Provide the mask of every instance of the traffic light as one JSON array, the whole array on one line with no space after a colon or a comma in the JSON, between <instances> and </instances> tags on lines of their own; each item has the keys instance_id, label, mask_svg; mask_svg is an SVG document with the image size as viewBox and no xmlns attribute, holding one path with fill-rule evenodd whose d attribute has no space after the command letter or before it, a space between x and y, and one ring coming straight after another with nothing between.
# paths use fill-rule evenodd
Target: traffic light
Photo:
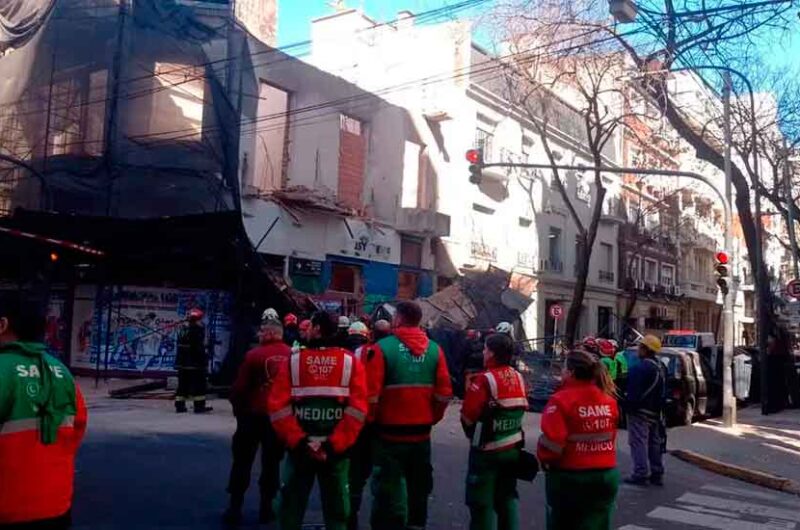
<instances>
[{"instance_id":1,"label":"traffic light","mask_svg":"<svg viewBox=\"0 0 800 530\"><path fill-rule=\"evenodd\" d=\"M729 256L724 252L717 252L715 256L716 265L715 263L716 282L723 296L727 295L729 291L728 281L729 275Z\"/></svg>"},{"instance_id":2,"label":"traffic light","mask_svg":"<svg viewBox=\"0 0 800 530\"><path fill-rule=\"evenodd\" d=\"M472 184L479 185L482 180L482 171L484 163L483 154L483 149L471 149L466 152L466 160L471 163L469 167L470 175L469 180Z\"/></svg>"}]
</instances>

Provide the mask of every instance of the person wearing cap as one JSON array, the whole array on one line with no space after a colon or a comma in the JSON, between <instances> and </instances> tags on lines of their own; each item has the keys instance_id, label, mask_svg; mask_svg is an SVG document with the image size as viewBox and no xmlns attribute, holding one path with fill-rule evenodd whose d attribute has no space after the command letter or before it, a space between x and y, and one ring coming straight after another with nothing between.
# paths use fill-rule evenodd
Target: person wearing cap
<instances>
[{"instance_id":1,"label":"person wearing cap","mask_svg":"<svg viewBox=\"0 0 800 530\"><path fill-rule=\"evenodd\" d=\"M263 321L272 320L280 320L279 316L277 312L274 308L268 308L263 311L261 319L263 323Z\"/></svg>"},{"instance_id":2,"label":"person wearing cap","mask_svg":"<svg viewBox=\"0 0 800 530\"><path fill-rule=\"evenodd\" d=\"M347 348L348 339L349 335L349 330L351 322L347 316L342 315L338 317L338 328L336 333L335 340L336 345L343 348Z\"/></svg>"},{"instance_id":3,"label":"person wearing cap","mask_svg":"<svg viewBox=\"0 0 800 530\"><path fill-rule=\"evenodd\" d=\"M356 321L351 324L348 329L348 336L345 342L347 349L352 352L361 360L361 350L370 343L370 332L365 323Z\"/></svg>"},{"instance_id":4,"label":"person wearing cap","mask_svg":"<svg viewBox=\"0 0 800 530\"><path fill-rule=\"evenodd\" d=\"M617 364L614 358L616 352L613 344L610 340L604 339L597 339L596 343L600 356L600 361L607 371L612 380L616 382L617 376Z\"/></svg>"},{"instance_id":5,"label":"person wearing cap","mask_svg":"<svg viewBox=\"0 0 800 530\"><path fill-rule=\"evenodd\" d=\"M85 433L87 422L87 411L81 391L66 366L48 354L44 342L45 318L38 304L24 299L22 293L0 293L0 527L60 530L70 526L75 456Z\"/></svg>"},{"instance_id":6,"label":"person wearing cap","mask_svg":"<svg viewBox=\"0 0 800 530\"><path fill-rule=\"evenodd\" d=\"M193 308L188 313L185 323L178 333L175 366L178 373L178 386L175 398L175 409L178 414L187 412L187 401L193 401L193 409L195 413L209 412L213 409L206 405L207 370L208 360L205 345L205 331L202 321L204 314L200 308Z\"/></svg>"},{"instance_id":7,"label":"person wearing cap","mask_svg":"<svg viewBox=\"0 0 800 530\"><path fill-rule=\"evenodd\" d=\"M299 341L300 334L298 324L298 318L294 313L289 313L283 317L283 340L285 344L291 347L297 342Z\"/></svg>"},{"instance_id":8,"label":"person wearing cap","mask_svg":"<svg viewBox=\"0 0 800 530\"><path fill-rule=\"evenodd\" d=\"M626 483L643 486L649 484L663 486L662 433L661 425L665 399L665 387L666 377L662 363L655 356L661 349L661 341L653 335L647 335L642 338L638 348L639 362L629 369L625 405L627 414L628 438L634 466L633 474L625 479Z\"/></svg>"}]
</instances>

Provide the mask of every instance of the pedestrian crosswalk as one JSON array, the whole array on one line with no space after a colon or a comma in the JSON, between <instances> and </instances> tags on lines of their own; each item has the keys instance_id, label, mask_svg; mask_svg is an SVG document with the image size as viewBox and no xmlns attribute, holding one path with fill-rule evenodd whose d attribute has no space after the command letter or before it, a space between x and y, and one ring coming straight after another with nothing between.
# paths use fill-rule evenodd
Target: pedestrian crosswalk
<instances>
[{"instance_id":1,"label":"pedestrian crosswalk","mask_svg":"<svg viewBox=\"0 0 800 530\"><path fill-rule=\"evenodd\" d=\"M783 494L763 491L756 488L721 486L710 484L701 487L696 491L687 491L669 503L657 506L646 514L637 524L629 524L619 527L618 530L653 530L665 528L693 528L723 530L794 530L800 526L800 499Z\"/></svg>"}]
</instances>

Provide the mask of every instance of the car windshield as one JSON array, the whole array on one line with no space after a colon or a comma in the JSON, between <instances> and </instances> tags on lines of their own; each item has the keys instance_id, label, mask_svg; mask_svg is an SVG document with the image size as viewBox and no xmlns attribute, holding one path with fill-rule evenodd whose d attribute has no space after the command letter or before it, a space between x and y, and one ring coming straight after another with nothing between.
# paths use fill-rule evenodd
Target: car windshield
<instances>
[{"instance_id":1,"label":"car windshield","mask_svg":"<svg viewBox=\"0 0 800 530\"><path fill-rule=\"evenodd\" d=\"M691 349L697 349L697 341L698 337L695 335L669 335L669 334L664 337L664 345L667 346L679 347Z\"/></svg>"}]
</instances>

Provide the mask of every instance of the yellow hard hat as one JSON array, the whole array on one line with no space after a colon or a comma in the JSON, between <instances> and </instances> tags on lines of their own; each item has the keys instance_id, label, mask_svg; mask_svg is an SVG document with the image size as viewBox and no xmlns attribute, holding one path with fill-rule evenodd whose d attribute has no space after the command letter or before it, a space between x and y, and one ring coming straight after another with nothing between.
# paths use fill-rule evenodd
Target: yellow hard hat
<instances>
[{"instance_id":1,"label":"yellow hard hat","mask_svg":"<svg viewBox=\"0 0 800 530\"><path fill-rule=\"evenodd\" d=\"M643 345L655 353L661 352L662 345L661 340L657 337L653 335L645 335L641 340L641 344Z\"/></svg>"}]
</instances>

